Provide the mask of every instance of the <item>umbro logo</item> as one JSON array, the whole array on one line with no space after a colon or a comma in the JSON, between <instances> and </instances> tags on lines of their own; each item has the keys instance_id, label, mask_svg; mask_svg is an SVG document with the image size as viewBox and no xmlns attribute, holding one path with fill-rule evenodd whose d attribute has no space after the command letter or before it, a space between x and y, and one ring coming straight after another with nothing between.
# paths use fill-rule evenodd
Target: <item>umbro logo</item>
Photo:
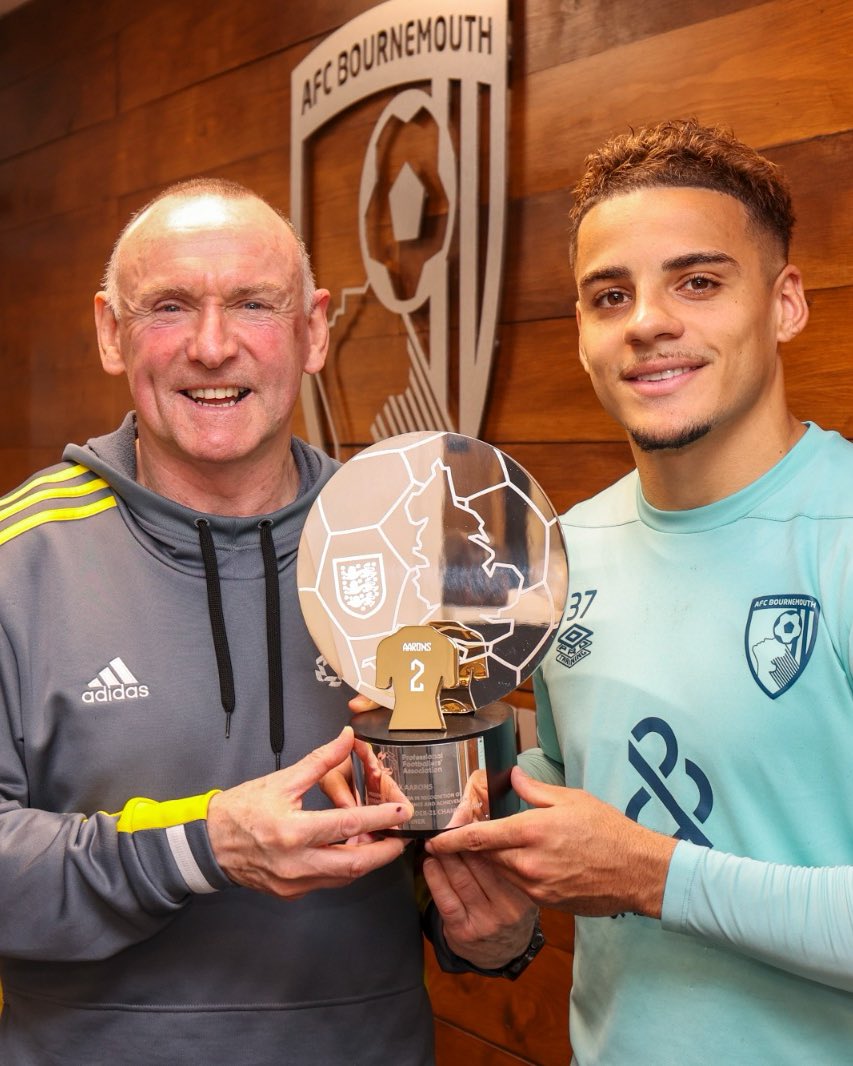
<instances>
[{"instance_id":1,"label":"umbro logo","mask_svg":"<svg viewBox=\"0 0 853 1066\"><path fill-rule=\"evenodd\" d=\"M82 698L85 703L102 703L143 698L149 696L149 688L139 682L120 657L116 657L89 682L87 690L83 692Z\"/></svg>"},{"instance_id":2,"label":"umbro logo","mask_svg":"<svg viewBox=\"0 0 853 1066\"><path fill-rule=\"evenodd\" d=\"M558 636L556 658L565 667L570 668L591 654L593 631L577 623L573 623Z\"/></svg>"}]
</instances>

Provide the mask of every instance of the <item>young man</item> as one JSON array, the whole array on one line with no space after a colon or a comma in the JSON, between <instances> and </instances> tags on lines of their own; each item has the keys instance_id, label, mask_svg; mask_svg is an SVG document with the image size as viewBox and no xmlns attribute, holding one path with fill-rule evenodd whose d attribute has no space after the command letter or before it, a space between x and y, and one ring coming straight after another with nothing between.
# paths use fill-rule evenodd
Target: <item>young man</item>
<instances>
[{"instance_id":1,"label":"young man","mask_svg":"<svg viewBox=\"0 0 853 1066\"><path fill-rule=\"evenodd\" d=\"M325 290L315 290L307 257L289 224L255 194L229 183L202 180L168 189L133 219L117 242L95 310L102 363L110 374L127 374L136 409L115 433L66 449L65 460L6 497L0 510L0 974L6 1003L0 1017L0 1060L8 1066L279 1063L431 1063L432 1019L423 984L420 920L401 841L370 836L409 817L405 801L340 810L322 795L343 795L337 768L354 747L345 692L322 666L302 620L296 593L296 551L306 514L335 464L290 434L302 374L322 367L328 340ZM496 968L524 950L536 907L489 881L496 901L490 916L452 904L443 927L448 946L483 968Z\"/></svg>"},{"instance_id":2,"label":"young man","mask_svg":"<svg viewBox=\"0 0 853 1066\"><path fill-rule=\"evenodd\" d=\"M808 314L799 271L786 260L793 219L787 186L773 165L723 131L672 121L612 141L588 159L572 211L572 259L577 280L580 357L604 406L626 429L637 471L571 512L564 519L574 586L562 631L536 679L539 749L524 754L513 784L532 809L508 820L465 827L430 842L435 855L471 849L488 855L534 899L578 914L570 1038L579 1064L832 1063L848 1062L853 1041L853 774L853 447L838 435L798 421L786 407L780 346L803 330Z\"/></svg>"}]
</instances>

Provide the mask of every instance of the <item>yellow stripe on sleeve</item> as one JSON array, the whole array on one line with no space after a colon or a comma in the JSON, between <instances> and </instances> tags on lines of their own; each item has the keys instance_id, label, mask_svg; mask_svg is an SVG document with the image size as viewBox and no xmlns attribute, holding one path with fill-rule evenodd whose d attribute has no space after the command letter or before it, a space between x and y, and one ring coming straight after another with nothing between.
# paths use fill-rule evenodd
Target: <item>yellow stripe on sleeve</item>
<instances>
[{"instance_id":1,"label":"yellow stripe on sleeve","mask_svg":"<svg viewBox=\"0 0 853 1066\"><path fill-rule=\"evenodd\" d=\"M162 829L206 818L210 799L221 790L215 789L203 795L158 802L144 797L136 797L128 801L122 811L111 817L118 817L117 828L119 832L132 832L148 829Z\"/></svg>"}]
</instances>

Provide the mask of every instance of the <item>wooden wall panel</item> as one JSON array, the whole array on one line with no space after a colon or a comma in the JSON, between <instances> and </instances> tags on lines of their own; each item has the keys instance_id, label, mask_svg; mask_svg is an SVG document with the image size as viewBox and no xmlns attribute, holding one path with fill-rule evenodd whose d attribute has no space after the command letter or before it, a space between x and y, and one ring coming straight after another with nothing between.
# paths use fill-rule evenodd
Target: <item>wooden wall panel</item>
<instances>
[{"instance_id":1,"label":"wooden wall panel","mask_svg":"<svg viewBox=\"0 0 853 1066\"><path fill-rule=\"evenodd\" d=\"M785 351L786 371L793 410L853 437L853 363L846 326L853 314L853 89L850 78L853 9L847 0L717 0L509 0L513 23L507 255L492 389L482 432L533 472L561 511L631 470L631 456L622 433L599 408L577 358L573 284L566 257L566 211L583 156L609 133L676 114L724 123L785 167L792 183L800 219L791 256L804 270L811 311L810 327ZM8 386L0 403L0 493L58 457L65 442L104 432L116 423L129 402L125 386L99 370L90 301L113 240L126 218L166 183L198 173L221 175L253 186L280 206L288 207L290 70L322 36L371 6L371 0L162 0L31 1L0 20L0 363ZM571 977L571 921L548 913L549 948L520 981L512 984L431 973L440 1066L536 1066L568 1060L566 995ZM361 106L346 133L319 137L312 162L325 183L322 209L330 237L313 248L320 282L335 290L361 274L356 254L341 245L341 235L351 232L363 140L384 101L373 100ZM399 330L378 315L370 340L354 346L339 378L354 417L365 415L370 382L388 370L379 357L400 343ZM512 698L524 709L533 705L529 684ZM342 445L345 457L367 442L350 438Z\"/></svg>"},{"instance_id":2,"label":"wooden wall panel","mask_svg":"<svg viewBox=\"0 0 853 1066\"><path fill-rule=\"evenodd\" d=\"M475 974L450 975L439 972L428 950L427 982L436 1017L461 1031L478 1036L488 1044L508 1051L525 1062L539 1066L564 1066L570 1059L568 1028L568 1003L572 958L571 954L548 943L532 965L514 982L486 978Z\"/></svg>"},{"instance_id":3,"label":"wooden wall panel","mask_svg":"<svg viewBox=\"0 0 853 1066\"><path fill-rule=\"evenodd\" d=\"M766 147L809 139L848 128L853 110L853 83L849 77L852 7L840 1L822 9L831 17L819 18L810 0L778 0L689 26L531 74L512 108L513 137L511 187L513 198L564 186L566 174L577 174L588 151L608 135L632 125L686 116L731 125L746 143Z\"/></svg>"},{"instance_id":4,"label":"wooden wall panel","mask_svg":"<svg viewBox=\"0 0 853 1066\"><path fill-rule=\"evenodd\" d=\"M115 163L118 154L117 127L111 122L91 126L22 154L0 162L0 231L51 218L99 204L108 208L117 193ZM109 250L109 245L104 252L105 260Z\"/></svg>"},{"instance_id":5,"label":"wooden wall panel","mask_svg":"<svg viewBox=\"0 0 853 1066\"><path fill-rule=\"evenodd\" d=\"M167 184L265 151L273 144L287 140L290 108L290 70L310 48L299 46L287 52L286 62L279 56L270 57L206 81L122 114L120 119L115 164L120 189L129 190Z\"/></svg>"},{"instance_id":6,"label":"wooden wall panel","mask_svg":"<svg viewBox=\"0 0 853 1066\"><path fill-rule=\"evenodd\" d=\"M851 243L853 208L853 183L850 178L853 155L853 132L846 130L836 134L769 149L765 155L783 168L791 184L797 219L791 251L791 260L803 270L807 291L853 285L853 249Z\"/></svg>"},{"instance_id":7,"label":"wooden wall panel","mask_svg":"<svg viewBox=\"0 0 853 1066\"><path fill-rule=\"evenodd\" d=\"M0 86L12 85L39 70L51 67L61 67L68 58L74 56L85 58L103 40L114 38L133 16L139 6L134 0L88 0L84 3L64 3L57 0L31 0L3 17L0 23Z\"/></svg>"},{"instance_id":8,"label":"wooden wall panel","mask_svg":"<svg viewBox=\"0 0 853 1066\"><path fill-rule=\"evenodd\" d=\"M436 1058L439 1063L464 1063L468 1066L529 1066L530 1060L507 1052L483 1039L440 1019L435 1020L435 1040Z\"/></svg>"},{"instance_id":9,"label":"wooden wall panel","mask_svg":"<svg viewBox=\"0 0 853 1066\"><path fill-rule=\"evenodd\" d=\"M565 64L630 43L657 36L680 27L689 26L755 5L761 0L718 0L711 6L703 0L657 0L653 3L638 3L634 0L611 0L607 4L589 3L568 3L564 0L530 0L515 6L515 37L518 56L518 75L522 77L546 68Z\"/></svg>"},{"instance_id":10,"label":"wooden wall panel","mask_svg":"<svg viewBox=\"0 0 853 1066\"><path fill-rule=\"evenodd\" d=\"M121 110L128 110L251 63L267 55L278 54L297 44L325 34L373 6L372 0L321 0L308 4L282 4L280 0L253 0L249 10L244 0L183 0L183 2L156 5L121 35ZM242 102L248 117L259 104L247 95Z\"/></svg>"},{"instance_id":11,"label":"wooden wall panel","mask_svg":"<svg viewBox=\"0 0 853 1066\"><path fill-rule=\"evenodd\" d=\"M94 336L92 294L97 290L104 265L104 249L110 247L118 221L113 207L98 207L32 222L2 233L3 254L0 258L0 299L4 305L0 335L0 365L12 387L0 421L0 492L20 482L31 470L58 460L64 441L85 439L113 428L130 402L124 379L109 378L102 371Z\"/></svg>"},{"instance_id":12,"label":"wooden wall panel","mask_svg":"<svg viewBox=\"0 0 853 1066\"><path fill-rule=\"evenodd\" d=\"M93 44L90 55L72 54L54 66L45 67L10 86L0 89L0 142L4 147L4 155L12 155L62 137L93 124L110 118L114 112L116 88L115 38L107 38Z\"/></svg>"}]
</instances>

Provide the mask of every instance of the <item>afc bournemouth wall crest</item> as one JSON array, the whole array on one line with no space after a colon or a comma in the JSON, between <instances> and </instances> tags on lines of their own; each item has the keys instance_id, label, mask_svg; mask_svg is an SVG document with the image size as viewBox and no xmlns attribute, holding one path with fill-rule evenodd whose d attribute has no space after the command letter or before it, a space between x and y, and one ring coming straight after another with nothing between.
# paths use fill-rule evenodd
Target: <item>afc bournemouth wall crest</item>
<instances>
[{"instance_id":1,"label":"afc bournemouth wall crest","mask_svg":"<svg viewBox=\"0 0 853 1066\"><path fill-rule=\"evenodd\" d=\"M302 404L310 440L337 454L346 443L363 444L408 431L438 429L478 436L482 420L497 329L506 214L507 3L481 0L453 4L434 0L388 0L357 17L324 40L293 70L291 86L291 218L309 246L318 283L329 290L330 354L322 374L304 378Z\"/></svg>"}]
</instances>

